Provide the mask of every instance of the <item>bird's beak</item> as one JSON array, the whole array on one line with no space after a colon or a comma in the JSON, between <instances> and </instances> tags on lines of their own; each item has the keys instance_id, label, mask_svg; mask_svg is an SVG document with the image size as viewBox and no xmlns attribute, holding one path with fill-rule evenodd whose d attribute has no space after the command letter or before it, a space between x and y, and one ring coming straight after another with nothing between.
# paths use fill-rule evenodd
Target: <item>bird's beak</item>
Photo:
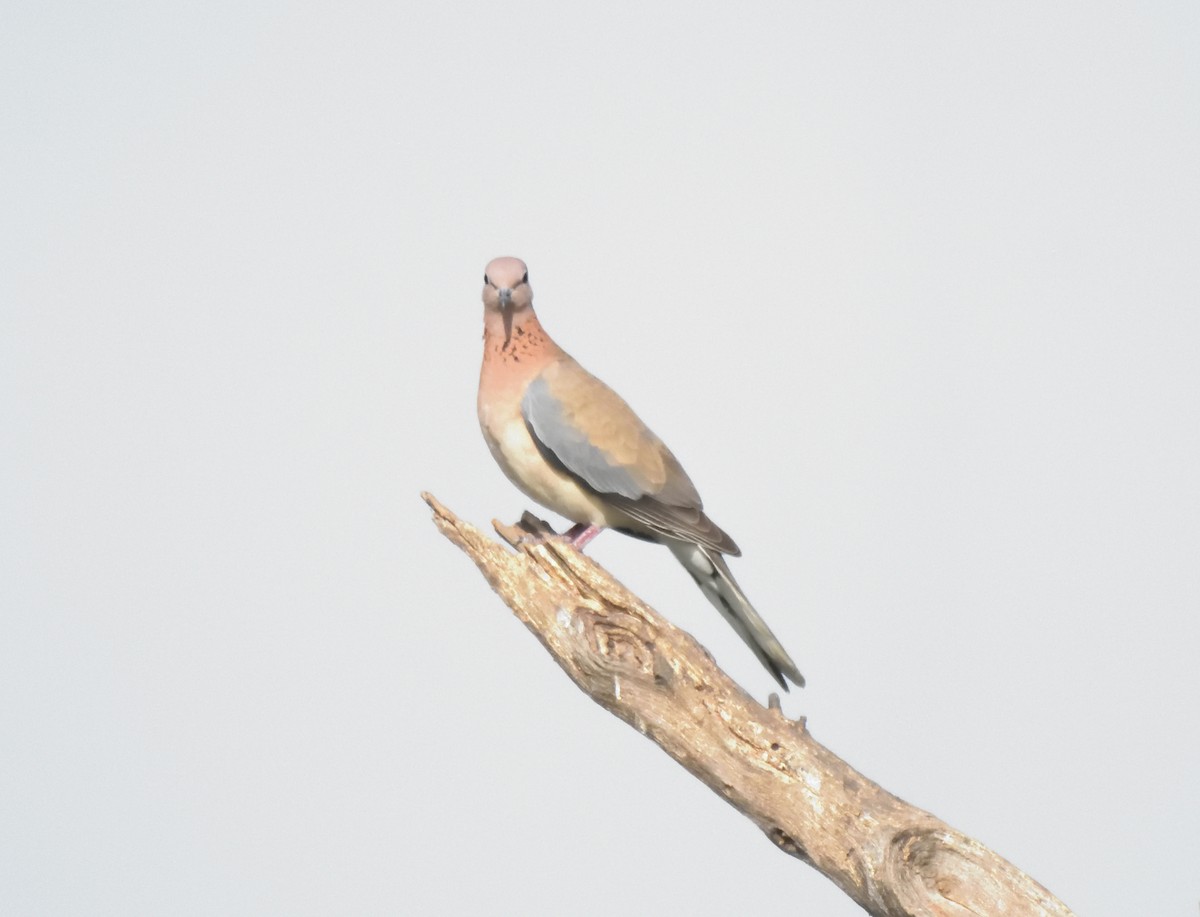
<instances>
[{"instance_id":1,"label":"bird's beak","mask_svg":"<svg viewBox=\"0 0 1200 917\"><path fill-rule=\"evenodd\" d=\"M505 335L504 344L505 348L511 340L511 336L514 310L511 304L511 291L503 290L501 293L501 312Z\"/></svg>"},{"instance_id":2,"label":"bird's beak","mask_svg":"<svg viewBox=\"0 0 1200 917\"><path fill-rule=\"evenodd\" d=\"M498 291L500 305L507 308L511 304L512 296L512 288L500 288Z\"/></svg>"}]
</instances>

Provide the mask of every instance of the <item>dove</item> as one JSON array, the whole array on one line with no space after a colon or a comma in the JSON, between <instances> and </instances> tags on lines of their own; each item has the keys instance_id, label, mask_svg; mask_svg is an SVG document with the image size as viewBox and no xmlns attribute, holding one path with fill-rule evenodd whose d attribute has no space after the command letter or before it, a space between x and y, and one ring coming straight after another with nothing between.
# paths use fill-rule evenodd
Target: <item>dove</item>
<instances>
[{"instance_id":1,"label":"dove","mask_svg":"<svg viewBox=\"0 0 1200 917\"><path fill-rule=\"evenodd\" d=\"M532 500L576 523L565 536L580 550L605 528L665 545L783 689L805 683L799 669L747 598L730 571L724 555L741 556L737 544L705 514L699 493L677 458L616 392L586 370L548 335L534 312L527 265L517 257L497 257L487 265L483 282L484 344L477 405L480 426L490 452L506 476Z\"/></svg>"}]
</instances>

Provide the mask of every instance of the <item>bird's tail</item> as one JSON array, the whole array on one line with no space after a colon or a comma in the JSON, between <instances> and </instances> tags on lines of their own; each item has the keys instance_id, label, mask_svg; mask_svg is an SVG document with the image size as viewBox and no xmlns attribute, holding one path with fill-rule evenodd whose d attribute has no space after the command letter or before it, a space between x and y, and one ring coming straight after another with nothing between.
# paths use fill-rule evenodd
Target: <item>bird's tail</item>
<instances>
[{"instance_id":1,"label":"bird's tail","mask_svg":"<svg viewBox=\"0 0 1200 917\"><path fill-rule=\"evenodd\" d=\"M731 574L723 556L710 548L686 542L671 540L667 545L709 600L721 613L760 661L786 691L788 687L785 677L801 688L806 681L788 654L746 597Z\"/></svg>"}]
</instances>

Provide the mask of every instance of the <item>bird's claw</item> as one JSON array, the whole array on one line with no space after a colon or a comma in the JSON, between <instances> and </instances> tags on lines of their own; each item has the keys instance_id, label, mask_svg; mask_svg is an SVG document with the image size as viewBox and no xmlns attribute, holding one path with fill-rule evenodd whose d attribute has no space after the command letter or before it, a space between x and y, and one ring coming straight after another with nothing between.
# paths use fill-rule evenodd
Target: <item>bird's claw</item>
<instances>
[{"instance_id":1,"label":"bird's claw","mask_svg":"<svg viewBox=\"0 0 1200 917\"><path fill-rule=\"evenodd\" d=\"M543 544L553 541L570 545L580 551L602 531L602 527L583 523L574 526L566 532L559 534L545 521L526 510L518 522L508 527L494 520L493 524L499 534L514 547Z\"/></svg>"}]
</instances>

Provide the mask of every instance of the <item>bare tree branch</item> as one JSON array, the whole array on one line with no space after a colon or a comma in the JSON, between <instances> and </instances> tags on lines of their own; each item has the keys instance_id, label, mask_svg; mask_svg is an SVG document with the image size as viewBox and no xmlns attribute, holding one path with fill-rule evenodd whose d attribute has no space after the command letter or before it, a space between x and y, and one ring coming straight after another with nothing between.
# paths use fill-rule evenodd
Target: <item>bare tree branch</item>
<instances>
[{"instance_id":1,"label":"bare tree branch","mask_svg":"<svg viewBox=\"0 0 1200 917\"><path fill-rule=\"evenodd\" d=\"M1066 917L1073 913L1038 883L987 848L874 784L812 738L804 723L785 719L775 699L765 709L731 680L700 645L628 591L597 564L560 540L530 543L521 530L494 524L516 553L459 519L426 493L438 529L473 559L492 587L543 644L563 670L593 700L644 734L755 824L782 850L812 865L872 915L881 917L995 915L1010 917ZM536 520L526 514L526 532Z\"/></svg>"}]
</instances>

